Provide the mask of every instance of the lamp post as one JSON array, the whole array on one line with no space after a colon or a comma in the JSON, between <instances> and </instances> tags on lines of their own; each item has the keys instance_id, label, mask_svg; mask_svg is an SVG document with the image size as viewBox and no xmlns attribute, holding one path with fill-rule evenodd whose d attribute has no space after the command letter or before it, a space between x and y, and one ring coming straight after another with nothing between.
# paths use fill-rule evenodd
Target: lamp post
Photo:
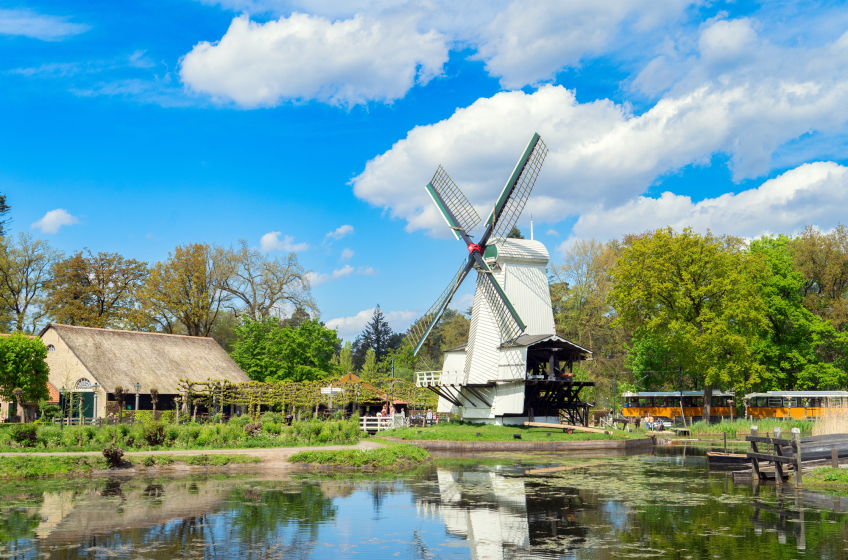
<instances>
[{"instance_id":1,"label":"lamp post","mask_svg":"<svg viewBox=\"0 0 848 560\"><path fill-rule=\"evenodd\" d=\"M65 402L64 395L66 390L64 386L60 389L61 413L60 431L61 430L63 430L64 424L64 414Z\"/></svg>"},{"instance_id":2,"label":"lamp post","mask_svg":"<svg viewBox=\"0 0 848 560\"><path fill-rule=\"evenodd\" d=\"M95 382L93 385L93 409L92 417L96 419L98 416L98 410L97 406L98 402L98 394L99 384Z\"/></svg>"},{"instance_id":3,"label":"lamp post","mask_svg":"<svg viewBox=\"0 0 848 560\"><path fill-rule=\"evenodd\" d=\"M135 411L138 411L139 407L139 403L140 383L137 382L135 385Z\"/></svg>"}]
</instances>

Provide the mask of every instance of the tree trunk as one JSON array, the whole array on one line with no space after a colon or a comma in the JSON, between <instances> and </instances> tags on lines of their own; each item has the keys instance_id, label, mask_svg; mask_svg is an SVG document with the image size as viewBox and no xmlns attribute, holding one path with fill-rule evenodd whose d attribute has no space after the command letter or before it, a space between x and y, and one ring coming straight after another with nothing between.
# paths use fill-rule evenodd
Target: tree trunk
<instances>
[{"instance_id":1,"label":"tree trunk","mask_svg":"<svg viewBox=\"0 0 848 560\"><path fill-rule=\"evenodd\" d=\"M704 401L702 417L703 420L708 423L710 422L711 412L712 399L713 385L706 385L704 389Z\"/></svg>"}]
</instances>

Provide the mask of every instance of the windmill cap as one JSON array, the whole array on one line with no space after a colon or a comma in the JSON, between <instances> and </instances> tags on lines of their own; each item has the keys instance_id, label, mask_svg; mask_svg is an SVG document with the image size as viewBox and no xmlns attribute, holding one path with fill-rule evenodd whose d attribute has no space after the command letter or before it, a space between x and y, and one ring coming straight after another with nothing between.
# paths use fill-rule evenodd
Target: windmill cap
<instances>
[{"instance_id":1,"label":"windmill cap","mask_svg":"<svg viewBox=\"0 0 848 560\"><path fill-rule=\"evenodd\" d=\"M486 247L484 257L487 262L512 262L525 264L542 265L547 265L550 259L548 251L542 243L536 240L492 238Z\"/></svg>"}]
</instances>

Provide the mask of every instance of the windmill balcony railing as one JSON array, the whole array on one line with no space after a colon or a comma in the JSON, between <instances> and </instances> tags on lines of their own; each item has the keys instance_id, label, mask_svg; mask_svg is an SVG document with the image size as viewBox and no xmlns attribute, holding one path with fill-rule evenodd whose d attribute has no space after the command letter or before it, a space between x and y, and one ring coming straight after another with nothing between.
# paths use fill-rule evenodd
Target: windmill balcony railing
<instances>
[{"instance_id":1,"label":"windmill balcony railing","mask_svg":"<svg viewBox=\"0 0 848 560\"><path fill-rule=\"evenodd\" d=\"M417 379L416 384L417 387L425 387L436 386L440 384L440 380L442 372L440 371L425 371L423 372L416 372Z\"/></svg>"}]
</instances>

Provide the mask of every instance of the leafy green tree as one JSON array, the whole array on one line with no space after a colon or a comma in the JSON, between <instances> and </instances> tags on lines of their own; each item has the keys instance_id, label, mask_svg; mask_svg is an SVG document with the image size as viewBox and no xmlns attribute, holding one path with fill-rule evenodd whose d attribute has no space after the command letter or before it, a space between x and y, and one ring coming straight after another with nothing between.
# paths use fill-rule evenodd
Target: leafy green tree
<instances>
[{"instance_id":1,"label":"leafy green tree","mask_svg":"<svg viewBox=\"0 0 848 560\"><path fill-rule=\"evenodd\" d=\"M27 336L20 333L16 333L9 336L0 337L0 396L7 402L15 401L15 388L22 389L21 400L25 402L38 402L49 398L49 393L47 388L49 369L46 362L47 350L41 339Z\"/></svg>"},{"instance_id":2,"label":"leafy green tree","mask_svg":"<svg viewBox=\"0 0 848 560\"><path fill-rule=\"evenodd\" d=\"M54 320L66 324L99 328L110 327L119 328L125 326L136 306L137 292L147 274L147 263L125 258L116 253L93 253L87 249L54 264L52 274L53 278L49 284L49 294L45 304Z\"/></svg>"},{"instance_id":3,"label":"leafy green tree","mask_svg":"<svg viewBox=\"0 0 848 560\"><path fill-rule=\"evenodd\" d=\"M352 352L352 346L351 342L345 342L338 355L338 365L342 374L353 373L354 367Z\"/></svg>"},{"instance_id":4,"label":"leafy green tree","mask_svg":"<svg viewBox=\"0 0 848 560\"><path fill-rule=\"evenodd\" d=\"M144 285L139 292L141 316L137 320L139 326L150 325L166 333L183 333L193 336L208 337L219 314L233 297L225 288L233 273L234 265L227 251L219 247L196 243L177 247L165 262L158 263L152 267Z\"/></svg>"},{"instance_id":5,"label":"leafy green tree","mask_svg":"<svg viewBox=\"0 0 848 560\"><path fill-rule=\"evenodd\" d=\"M744 390L757 382L765 368L755 361L759 334L769 326L760 288L766 272L762 259L751 257L743 251L741 241L733 237L697 234L688 228L679 234L666 227L635 241L623 249L612 275L614 283L608 299L618 314L616 321L633 330L634 342L650 339L673 354L684 369L697 375L697 380L705 389L705 417L709 417L713 385Z\"/></svg>"},{"instance_id":6,"label":"leafy green tree","mask_svg":"<svg viewBox=\"0 0 848 560\"><path fill-rule=\"evenodd\" d=\"M52 267L62 259L62 253L49 245L46 241L33 239L30 234L21 233L16 237L0 237L0 319L11 320L12 328L18 332L35 333L49 311L43 303L47 288L52 278Z\"/></svg>"},{"instance_id":7,"label":"leafy green tree","mask_svg":"<svg viewBox=\"0 0 848 560\"><path fill-rule=\"evenodd\" d=\"M803 290L805 306L812 312L822 318L830 321L837 330L848 330L848 227L841 224L828 233L824 233L809 225L799 237L791 242L791 247L794 263L805 279Z\"/></svg>"},{"instance_id":8,"label":"leafy green tree","mask_svg":"<svg viewBox=\"0 0 848 560\"><path fill-rule=\"evenodd\" d=\"M331 362L338 342L336 332L323 326L318 320L314 319L303 322L298 328L288 328L280 324L279 319L272 317L266 317L257 322L244 315L241 325L236 330L238 339L234 345L232 356L234 360L250 378L259 381L307 381L325 378L338 372Z\"/></svg>"},{"instance_id":9,"label":"leafy green tree","mask_svg":"<svg viewBox=\"0 0 848 560\"><path fill-rule=\"evenodd\" d=\"M362 378L368 380L375 378L378 372L378 367L376 353L373 348L368 348L362 370Z\"/></svg>"},{"instance_id":10,"label":"leafy green tree","mask_svg":"<svg viewBox=\"0 0 848 560\"><path fill-rule=\"evenodd\" d=\"M845 369L845 361L848 356L848 333L836 331L832 323L814 314L804 305L806 281L802 273L794 268L791 247L793 240L783 234L775 237L764 236L751 242L749 252L763 258L768 270L761 287L767 310L769 328L764 331L756 348L757 359L765 368L759 387L764 390L811 389L836 389L844 386L848 379Z\"/></svg>"}]
</instances>

